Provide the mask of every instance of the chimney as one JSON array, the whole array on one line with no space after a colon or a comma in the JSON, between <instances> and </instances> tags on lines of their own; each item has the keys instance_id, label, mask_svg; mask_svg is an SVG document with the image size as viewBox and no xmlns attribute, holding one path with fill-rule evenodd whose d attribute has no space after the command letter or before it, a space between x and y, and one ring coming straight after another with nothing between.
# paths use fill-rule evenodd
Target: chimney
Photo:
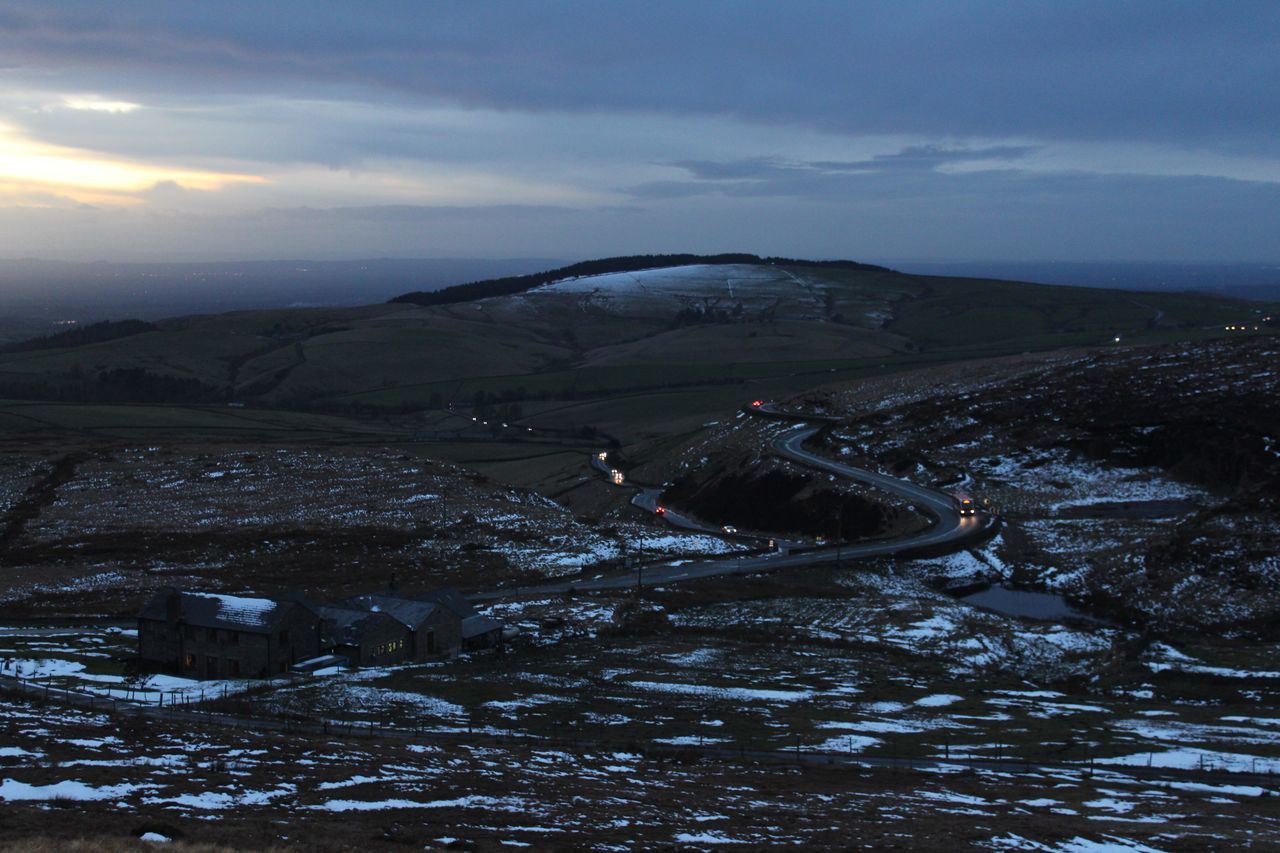
<instances>
[{"instance_id":1,"label":"chimney","mask_svg":"<svg viewBox=\"0 0 1280 853\"><path fill-rule=\"evenodd\" d=\"M176 589L172 587L168 587L162 592L165 596L165 616L166 622L172 625L180 621L181 617L181 593Z\"/></svg>"}]
</instances>

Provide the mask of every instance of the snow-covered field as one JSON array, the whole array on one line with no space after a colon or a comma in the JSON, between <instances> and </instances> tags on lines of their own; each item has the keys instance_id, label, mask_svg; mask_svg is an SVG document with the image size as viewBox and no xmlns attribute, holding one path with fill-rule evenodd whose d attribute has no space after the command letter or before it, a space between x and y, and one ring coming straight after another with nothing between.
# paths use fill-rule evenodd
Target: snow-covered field
<instances>
[{"instance_id":1,"label":"snow-covered field","mask_svg":"<svg viewBox=\"0 0 1280 853\"><path fill-rule=\"evenodd\" d=\"M528 292L519 298L533 301L551 296L574 295L584 299L584 304L633 314L654 303L675 303L676 308L685 303L701 305L707 300L721 299L726 307L740 301L746 310L757 310L771 305L781 298L809 308L803 313L822 317L822 292L827 286L816 280L794 275L782 269L752 265L690 265L686 266L587 276L554 282Z\"/></svg>"},{"instance_id":2,"label":"snow-covered field","mask_svg":"<svg viewBox=\"0 0 1280 853\"><path fill-rule=\"evenodd\" d=\"M156 706L199 702L231 695L261 686L258 682L245 679L211 680L201 681L160 674L138 677L127 674L126 663L136 652L137 635L135 630L76 628L63 632L39 631L24 636L21 629L0 629L0 677L12 678L40 687L44 686Z\"/></svg>"},{"instance_id":3,"label":"snow-covered field","mask_svg":"<svg viewBox=\"0 0 1280 853\"><path fill-rule=\"evenodd\" d=\"M1108 503L1163 501L1205 502L1210 497L1205 490L1172 480L1157 469L1110 466L1072 456L1060 447L1042 451L977 458L970 464L974 474L982 478L984 484L1011 487L1025 496L1018 508L1031 513L1035 502L1041 502L1041 509L1049 514L1056 514L1068 508Z\"/></svg>"},{"instance_id":4,"label":"snow-covered field","mask_svg":"<svg viewBox=\"0 0 1280 853\"><path fill-rule=\"evenodd\" d=\"M525 545L514 543L496 546L495 550L505 555L513 566L551 578L587 571L599 563L620 561L627 557L640 561L677 556L711 555L730 553L750 547L721 537L692 533L660 532L635 524L617 525L613 536L607 536L585 528L566 535L545 537L541 542ZM513 528L520 531L525 525L513 519Z\"/></svg>"},{"instance_id":5,"label":"snow-covered field","mask_svg":"<svg viewBox=\"0 0 1280 853\"><path fill-rule=\"evenodd\" d=\"M6 454L0 457L0 518L4 517L25 494L30 486L49 471L50 466L43 460Z\"/></svg>"},{"instance_id":6,"label":"snow-covered field","mask_svg":"<svg viewBox=\"0 0 1280 853\"><path fill-rule=\"evenodd\" d=\"M1026 770L964 772L963 759L944 772L897 771L889 777L845 770L779 770L774 765L728 761L676 762L630 750L531 744L507 746L491 740L458 743L265 734L159 721L130 729L128 738L84 736L113 726L108 715L67 709L53 716L30 702L0 700L10 744L0 756L0 794L10 831L26 822L93 832L101 840L218 839L223 846L262 846L261 825L273 826L271 842L316 847L375 847L389 838L416 846L469 843L485 847L591 846L602 849L733 844L761 847L785 844L818 850L845 845L852 837L885 844L906 839L992 849L1088 850L1164 849L1167 841L1201 848L1270 836L1276 831L1276 816L1262 807L1278 792L1266 784L1149 783L1125 774L1125 766L1048 773ZM855 759L879 738L830 728L828 748ZM693 749L720 741L713 728L699 739L672 739L670 747Z\"/></svg>"},{"instance_id":7,"label":"snow-covered field","mask_svg":"<svg viewBox=\"0 0 1280 853\"><path fill-rule=\"evenodd\" d=\"M553 282L515 296L478 303L480 310L518 311L568 303L572 310L588 314L613 314L632 317L667 317L682 311L719 312L735 317L766 316L777 319L827 320L837 304L841 321L870 329L881 329L892 317L892 301L896 294L852 288L820 272L805 273L774 266L701 264L579 277Z\"/></svg>"}]
</instances>

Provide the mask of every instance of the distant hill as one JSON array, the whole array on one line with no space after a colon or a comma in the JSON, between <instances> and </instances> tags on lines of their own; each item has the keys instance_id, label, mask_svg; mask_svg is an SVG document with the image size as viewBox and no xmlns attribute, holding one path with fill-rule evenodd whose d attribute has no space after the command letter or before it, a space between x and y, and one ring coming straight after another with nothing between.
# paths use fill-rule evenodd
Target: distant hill
<instances>
[{"instance_id":1,"label":"distant hill","mask_svg":"<svg viewBox=\"0 0 1280 853\"><path fill-rule=\"evenodd\" d=\"M366 306L250 311L155 320L154 329L131 328L128 336L0 352L0 398L68 403L224 404L358 417L363 422L409 415L415 432L494 438L492 431L520 430L519 443L556 436L608 434L627 446L694 429L754 398L785 397L828 383L974 359L1067 347L1109 347L1237 335L1242 325L1263 335L1276 307L1195 294L1144 292L1030 284L989 279L910 275L866 263L793 261L752 256L685 256L611 258L427 294L437 305L405 299ZM30 429L36 408L16 403L8 416L0 403L0 429ZM112 429L127 429L134 413L121 413ZM207 414L187 414L190 424L206 423Z\"/></svg>"},{"instance_id":2,"label":"distant hill","mask_svg":"<svg viewBox=\"0 0 1280 853\"><path fill-rule=\"evenodd\" d=\"M1280 301L1280 264L1238 263L1233 264L1113 262L1052 262L1020 261L918 262L904 261L894 267L915 274L993 278L1041 283L1114 289L1168 292L1192 292L1259 301Z\"/></svg>"},{"instance_id":3,"label":"distant hill","mask_svg":"<svg viewBox=\"0 0 1280 853\"><path fill-rule=\"evenodd\" d=\"M295 307L350 306L380 302L411 289L429 290L483 277L525 274L563 264L561 259L496 259L432 258L424 259L367 259L344 261L291 260L190 263L139 263L67 262L43 260L0 260L0 342L36 333L59 322L75 321L85 324L103 320L136 317L147 320L191 314Z\"/></svg>"},{"instance_id":4,"label":"distant hill","mask_svg":"<svg viewBox=\"0 0 1280 853\"><path fill-rule=\"evenodd\" d=\"M440 305L515 294L564 279L613 273L696 265L759 265L804 266L883 272L890 272L884 267L845 260L810 261L773 257L762 258L753 254L728 253L712 255L676 254L623 256L586 261L544 272L476 281L432 291L416 291L395 297L389 302L425 305Z\"/></svg>"},{"instance_id":5,"label":"distant hill","mask_svg":"<svg viewBox=\"0 0 1280 853\"><path fill-rule=\"evenodd\" d=\"M53 334L35 337L0 346L0 353L28 352L37 350L76 347L113 340L159 329L154 324L134 319L118 321L104 321L81 327L70 328Z\"/></svg>"}]
</instances>

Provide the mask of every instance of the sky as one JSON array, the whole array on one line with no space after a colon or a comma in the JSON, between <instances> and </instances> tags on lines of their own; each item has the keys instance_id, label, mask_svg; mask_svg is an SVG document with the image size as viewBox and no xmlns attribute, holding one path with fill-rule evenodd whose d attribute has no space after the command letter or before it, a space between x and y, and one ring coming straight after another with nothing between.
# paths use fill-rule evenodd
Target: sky
<instances>
[{"instance_id":1,"label":"sky","mask_svg":"<svg viewBox=\"0 0 1280 853\"><path fill-rule=\"evenodd\" d=\"M1165 0L803 2L476 0L472 2L31 2L11 0L0 7L0 258L131 261L397 257L588 258L615 254L741 251L802 257L860 259L1280 262L1280 3Z\"/></svg>"}]
</instances>

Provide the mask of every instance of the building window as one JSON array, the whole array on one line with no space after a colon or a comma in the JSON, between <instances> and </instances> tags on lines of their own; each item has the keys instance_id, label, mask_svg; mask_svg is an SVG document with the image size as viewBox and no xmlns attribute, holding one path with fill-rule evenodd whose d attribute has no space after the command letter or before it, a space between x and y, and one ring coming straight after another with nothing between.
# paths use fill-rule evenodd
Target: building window
<instances>
[{"instance_id":1,"label":"building window","mask_svg":"<svg viewBox=\"0 0 1280 853\"><path fill-rule=\"evenodd\" d=\"M240 675L240 664L239 660L232 659L227 661L228 676L237 677Z\"/></svg>"},{"instance_id":2,"label":"building window","mask_svg":"<svg viewBox=\"0 0 1280 853\"><path fill-rule=\"evenodd\" d=\"M213 643L217 642L217 628L208 628L207 631L207 638L209 642Z\"/></svg>"},{"instance_id":3,"label":"building window","mask_svg":"<svg viewBox=\"0 0 1280 853\"><path fill-rule=\"evenodd\" d=\"M384 642L374 647L373 652L374 656L381 656L403 651L406 644L404 638L392 641Z\"/></svg>"},{"instance_id":4,"label":"building window","mask_svg":"<svg viewBox=\"0 0 1280 853\"><path fill-rule=\"evenodd\" d=\"M218 666L217 668L218 659L213 656L206 656L206 675L211 677L217 674Z\"/></svg>"},{"instance_id":5,"label":"building window","mask_svg":"<svg viewBox=\"0 0 1280 853\"><path fill-rule=\"evenodd\" d=\"M185 669L194 669L196 665L196 656L192 653L184 654L183 665Z\"/></svg>"},{"instance_id":6,"label":"building window","mask_svg":"<svg viewBox=\"0 0 1280 853\"><path fill-rule=\"evenodd\" d=\"M195 640L195 628L189 625L184 627L183 631L186 639L191 640Z\"/></svg>"},{"instance_id":7,"label":"building window","mask_svg":"<svg viewBox=\"0 0 1280 853\"><path fill-rule=\"evenodd\" d=\"M228 643L232 645L239 645L239 631L228 631Z\"/></svg>"}]
</instances>

